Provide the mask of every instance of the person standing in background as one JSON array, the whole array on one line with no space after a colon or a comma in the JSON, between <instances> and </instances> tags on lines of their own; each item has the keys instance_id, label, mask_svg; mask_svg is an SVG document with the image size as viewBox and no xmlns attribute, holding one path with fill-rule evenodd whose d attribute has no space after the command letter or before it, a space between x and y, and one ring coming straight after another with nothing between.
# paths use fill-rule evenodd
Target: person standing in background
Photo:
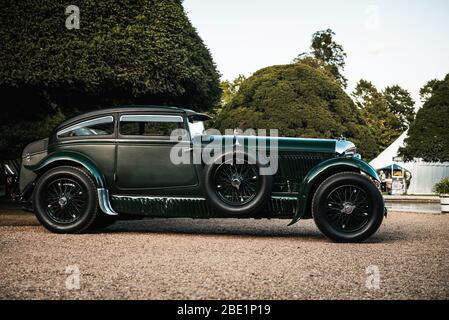
<instances>
[{"instance_id":1,"label":"person standing in background","mask_svg":"<svg viewBox=\"0 0 449 320\"><path fill-rule=\"evenodd\" d=\"M379 174L379 175L381 182L381 190L382 192L386 192L386 176L384 171L382 169Z\"/></svg>"}]
</instances>

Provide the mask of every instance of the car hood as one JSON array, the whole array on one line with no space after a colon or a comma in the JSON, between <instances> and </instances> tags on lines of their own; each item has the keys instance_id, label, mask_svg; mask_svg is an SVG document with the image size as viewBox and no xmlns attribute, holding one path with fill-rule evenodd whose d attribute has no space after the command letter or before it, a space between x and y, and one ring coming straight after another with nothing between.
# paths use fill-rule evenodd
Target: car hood
<instances>
[{"instance_id":1,"label":"car hood","mask_svg":"<svg viewBox=\"0 0 449 320\"><path fill-rule=\"evenodd\" d=\"M339 140L331 139L292 138L278 137L245 136L241 135L234 136L216 135L204 135L206 136L196 137L197 141L201 138L202 143L206 145L212 143L220 143L223 145L227 143L238 144L242 144L248 147L252 147L257 146L257 148L265 149L266 148L271 149L276 147L281 151L286 151L323 153L332 154L337 152L337 146L341 144ZM346 140L344 144L348 144L354 145Z\"/></svg>"}]
</instances>

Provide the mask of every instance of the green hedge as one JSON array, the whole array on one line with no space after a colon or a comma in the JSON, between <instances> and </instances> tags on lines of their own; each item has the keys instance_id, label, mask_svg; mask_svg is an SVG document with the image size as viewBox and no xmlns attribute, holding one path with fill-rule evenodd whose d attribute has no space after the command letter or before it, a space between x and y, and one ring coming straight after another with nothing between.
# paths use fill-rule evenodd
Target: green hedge
<instances>
[{"instance_id":1,"label":"green hedge","mask_svg":"<svg viewBox=\"0 0 449 320\"><path fill-rule=\"evenodd\" d=\"M0 130L5 131L12 124L46 121L60 112L66 116L92 109L121 104L155 104L186 105L193 109L203 111L211 109L220 98L219 75L210 53L189 21L179 0L156 1L152 0L100 0L77 0L69 2L54 0L39 1L35 0L3 0L0 6L0 95L3 99L0 114ZM80 30L68 30L65 26L67 16L64 9L71 4L80 7ZM0 143L2 153L9 151L3 147L8 141Z\"/></svg>"}]
</instances>

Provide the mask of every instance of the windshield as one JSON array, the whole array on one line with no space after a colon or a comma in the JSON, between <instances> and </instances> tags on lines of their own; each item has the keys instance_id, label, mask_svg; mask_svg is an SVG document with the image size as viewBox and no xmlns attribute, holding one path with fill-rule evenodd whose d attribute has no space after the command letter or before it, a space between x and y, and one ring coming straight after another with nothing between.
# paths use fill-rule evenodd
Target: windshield
<instances>
[{"instance_id":1,"label":"windshield","mask_svg":"<svg viewBox=\"0 0 449 320\"><path fill-rule=\"evenodd\" d=\"M196 136L199 136L204 134L205 129L203 121L192 121L194 122L189 121L189 127L190 133L192 138Z\"/></svg>"}]
</instances>

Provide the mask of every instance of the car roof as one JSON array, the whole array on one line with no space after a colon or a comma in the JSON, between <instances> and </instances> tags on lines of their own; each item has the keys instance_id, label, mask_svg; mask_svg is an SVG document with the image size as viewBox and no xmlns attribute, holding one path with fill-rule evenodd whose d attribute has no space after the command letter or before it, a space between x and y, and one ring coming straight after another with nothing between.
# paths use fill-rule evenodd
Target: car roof
<instances>
[{"instance_id":1,"label":"car roof","mask_svg":"<svg viewBox=\"0 0 449 320\"><path fill-rule=\"evenodd\" d=\"M175 113L185 113L187 116L199 121L204 121L212 119L210 116L188 109L184 108L168 106L142 105L128 105L126 106L119 106L110 108L94 110L71 118L60 123L53 131L57 131L72 124L76 123L83 120L99 116L106 115L114 113L129 112L146 112L150 111L154 112Z\"/></svg>"}]
</instances>

